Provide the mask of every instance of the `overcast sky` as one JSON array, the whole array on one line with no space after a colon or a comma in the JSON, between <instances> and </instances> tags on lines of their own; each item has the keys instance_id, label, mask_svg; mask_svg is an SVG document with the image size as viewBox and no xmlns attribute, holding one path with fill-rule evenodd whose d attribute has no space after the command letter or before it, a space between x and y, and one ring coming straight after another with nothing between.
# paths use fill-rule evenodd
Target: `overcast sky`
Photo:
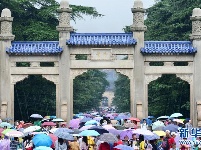
<instances>
[{"instance_id":1,"label":"overcast sky","mask_svg":"<svg viewBox=\"0 0 201 150\"><path fill-rule=\"evenodd\" d=\"M85 20L77 20L75 24L72 20L71 24L75 30L76 29L78 33L114 33L118 33L123 32L123 27L127 25L131 25L132 23L132 16L131 9L133 6L134 0L69 0L69 4L88 6L95 7L99 13L100 13L106 16L102 16L104 17L94 19L90 17L84 16ZM144 6L146 9L154 4L154 0L143 0ZM60 0L56 1L60 2Z\"/></svg>"}]
</instances>

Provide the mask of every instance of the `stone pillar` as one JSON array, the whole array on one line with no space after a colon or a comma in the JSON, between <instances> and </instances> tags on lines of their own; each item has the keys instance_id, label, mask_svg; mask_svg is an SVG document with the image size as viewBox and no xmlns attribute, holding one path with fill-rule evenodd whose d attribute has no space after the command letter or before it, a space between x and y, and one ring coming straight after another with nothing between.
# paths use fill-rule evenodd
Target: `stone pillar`
<instances>
[{"instance_id":1,"label":"stone pillar","mask_svg":"<svg viewBox=\"0 0 201 150\"><path fill-rule=\"evenodd\" d=\"M11 99L12 96L10 95L15 94L11 91L13 88L13 86L11 86L10 77L10 66L9 57L6 53L6 49L11 47L11 41L14 40L14 36L12 33L12 25L13 17L11 17L11 11L8 9L6 8L2 10L2 11L0 19L1 25L0 24L1 29L0 36L0 94L1 112L1 118L10 117L14 118L13 107L12 106L14 105L12 100Z\"/></svg>"},{"instance_id":2,"label":"stone pillar","mask_svg":"<svg viewBox=\"0 0 201 150\"><path fill-rule=\"evenodd\" d=\"M59 79L60 83L59 85L60 93L59 91L60 97L59 95L60 100L56 103L60 103L61 104L56 104L61 107L61 112L58 112L56 113L60 115L56 117L60 117L66 121L69 122L72 117L70 114L71 114L73 110L71 108L71 103L70 80L70 52L69 48L66 44L66 42L70 37L70 32L74 30L73 29L70 25L70 15L72 11L67 0L62 0L60 4L60 6L58 10L58 13L60 13L59 18L59 24L57 27L57 31L59 31L59 45L62 47L63 51L63 52L60 57L59 62Z\"/></svg>"},{"instance_id":3,"label":"stone pillar","mask_svg":"<svg viewBox=\"0 0 201 150\"><path fill-rule=\"evenodd\" d=\"M147 117L148 115L145 110L149 109L148 108L146 104L145 91L144 72L144 60L143 56L140 51L140 49L144 47L144 33L146 30L147 29L145 25L144 24L144 17L145 9L143 9L143 4L141 0L135 0L134 3L134 8L132 8L133 18L133 25L131 25L131 29L133 33L133 38L137 40L137 44L135 45L134 52L134 63L133 78L134 76L132 87L134 90L134 99L130 101L133 101L134 108L134 116L139 118L140 119ZM142 108L143 114L138 115L137 112L137 104L142 104Z\"/></svg>"},{"instance_id":4,"label":"stone pillar","mask_svg":"<svg viewBox=\"0 0 201 150\"><path fill-rule=\"evenodd\" d=\"M200 104L198 103L196 103L201 101L201 93L200 95L201 87L201 67L201 9L199 8L195 8L194 10L193 8L193 13L190 19L192 20L192 34L190 36L191 41L192 39L193 45L196 49L197 47L197 52L194 58L194 84L193 88L194 102L193 106L191 107L194 111L195 109L194 118L191 118L192 122L195 127L198 125L198 121L201 121L201 120L197 120L201 117L198 118L198 112L196 112L197 109L196 104Z\"/></svg>"}]
</instances>

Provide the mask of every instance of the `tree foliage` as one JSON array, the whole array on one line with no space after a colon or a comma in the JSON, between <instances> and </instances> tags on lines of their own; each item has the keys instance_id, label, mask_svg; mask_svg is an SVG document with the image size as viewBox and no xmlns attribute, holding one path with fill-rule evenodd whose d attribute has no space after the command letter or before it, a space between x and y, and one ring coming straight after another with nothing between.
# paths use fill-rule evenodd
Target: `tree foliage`
<instances>
[{"instance_id":1,"label":"tree foliage","mask_svg":"<svg viewBox=\"0 0 201 150\"><path fill-rule=\"evenodd\" d=\"M109 82L106 79L107 74L98 70L94 70L94 69L88 71L82 75L79 76L75 78L74 83L73 94L74 92L73 98L74 96L74 112L78 113L79 112L85 112L91 110L92 108L97 109L99 108L102 97L102 95L105 91L106 87L109 86Z\"/></svg>"},{"instance_id":2,"label":"tree foliage","mask_svg":"<svg viewBox=\"0 0 201 150\"><path fill-rule=\"evenodd\" d=\"M58 32L56 31L56 27L58 24L58 15L56 11L59 6L59 3L54 0L1 0L0 5L0 10L4 9L5 8L9 8L12 12L12 16L14 17L13 26L13 33L16 37L15 36L15 40L22 41L28 41L45 40L43 41L52 40L58 40ZM97 12L95 8L91 7L82 6L70 5L73 11L71 17L75 22L77 18L78 19L82 19L83 14L84 15L89 15L93 17L99 17L103 15Z\"/></svg>"}]
</instances>

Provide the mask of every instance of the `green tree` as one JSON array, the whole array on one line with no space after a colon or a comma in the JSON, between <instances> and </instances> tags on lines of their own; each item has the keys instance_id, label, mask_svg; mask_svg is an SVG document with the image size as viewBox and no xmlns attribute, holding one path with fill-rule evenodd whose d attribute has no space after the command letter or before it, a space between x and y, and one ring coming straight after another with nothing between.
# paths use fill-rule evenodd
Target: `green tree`
<instances>
[{"instance_id":1,"label":"green tree","mask_svg":"<svg viewBox=\"0 0 201 150\"><path fill-rule=\"evenodd\" d=\"M46 41L53 40L58 40L58 32L56 31L56 27L58 24L58 15L55 10L59 7L59 3L54 0L1 0L0 5L0 10L4 9L5 8L9 8L12 12L12 16L14 17L13 28L13 33L15 36L15 40L20 41L38 41L42 40ZM84 15L88 15L94 17L94 18L102 16L102 15L97 12L95 8L91 7L82 6L70 5L73 11L71 17L75 22L77 18L78 19L82 19L83 14Z\"/></svg>"},{"instance_id":2,"label":"green tree","mask_svg":"<svg viewBox=\"0 0 201 150\"><path fill-rule=\"evenodd\" d=\"M74 102L74 112L76 113L81 112L85 112L91 110L92 108L97 109L99 108L102 97L102 95L105 91L106 87L109 86L109 82L106 79L107 74L98 70L96 70L92 69L94 70L89 70L85 73L75 78L74 83L73 91L74 95L73 94Z\"/></svg>"}]
</instances>

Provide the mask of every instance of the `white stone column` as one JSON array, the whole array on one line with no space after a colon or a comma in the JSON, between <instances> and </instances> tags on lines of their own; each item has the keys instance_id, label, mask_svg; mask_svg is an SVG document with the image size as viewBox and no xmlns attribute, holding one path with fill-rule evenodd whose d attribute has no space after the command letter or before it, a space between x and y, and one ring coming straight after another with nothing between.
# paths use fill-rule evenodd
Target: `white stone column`
<instances>
[{"instance_id":1,"label":"white stone column","mask_svg":"<svg viewBox=\"0 0 201 150\"><path fill-rule=\"evenodd\" d=\"M201 93L200 95L201 89L201 68L200 70L201 66L201 9L199 8L195 8L194 10L193 8L193 13L191 18L192 22L192 35L191 33L190 38L193 42L193 47L197 48L197 53L195 54L194 61L194 80L193 87L192 87L194 94L193 92L194 98L194 105L193 103L194 108L197 108L196 102L201 101ZM192 117L192 122L194 126L197 126L199 121L201 121L201 120L198 120L198 115L197 117L198 112L196 110L198 109L194 109L193 108L193 112L195 110L194 115L193 119Z\"/></svg>"},{"instance_id":2,"label":"white stone column","mask_svg":"<svg viewBox=\"0 0 201 150\"><path fill-rule=\"evenodd\" d=\"M70 52L69 48L66 44L66 42L70 37L70 32L74 30L73 29L70 25L70 14L72 11L67 0L62 0L60 4L60 8L58 9L58 13L60 13L59 18L59 24L57 27L57 31L59 31L59 45L62 47L63 51L60 57L59 58L59 79L60 83L59 85L60 93L59 99L60 97L60 108L61 110L60 115L57 111L57 114L59 114L57 117L61 117L63 119L68 122L72 119L70 114L71 114L72 111L70 106L71 100L71 89L72 87L70 85L71 80L70 77Z\"/></svg>"},{"instance_id":3,"label":"white stone column","mask_svg":"<svg viewBox=\"0 0 201 150\"><path fill-rule=\"evenodd\" d=\"M6 53L6 49L11 47L11 41L14 40L14 35L12 35L12 25L13 17L11 17L11 12L8 8L4 9L3 8L0 19L1 25L0 24L1 29L0 36L0 94L1 112L1 118L7 117L9 116L14 117L13 112L12 102L11 98L13 87L10 83L10 66L9 57Z\"/></svg>"},{"instance_id":4,"label":"white stone column","mask_svg":"<svg viewBox=\"0 0 201 150\"><path fill-rule=\"evenodd\" d=\"M134 95L133 80L133 69L116 69L116 72L121 73L123 75L127 76L129 78L130 82L130 111L133 117L135 115L134 106Z\"/></svg>"},{"instance_id":5,"label":"white stone column","mask_svg":"<svg viewBox=\"0 0 201 150\"><path fill-rule=\"evenodd\" d=\"M144 24L144 17L145 9L143 9L143 4L141 0L135 0L134 3L134 8L132 8L133 18L133 25L131 25L131 29L133 32L133 38L137 40L137 44L135 45L134 52L134 63L133 78L134 76L133 83L131 89L134 89L134 97L132 101L133 101L134 116L140 119L147 117L145 112L143 112L143 116L140 116L138 117L137 110L137 103L141 103L142 105L142 110L145 111L146 107L145 106L146 100L145 96L144 77L144 58L140 51L144 46L144 33L146 30L147 29L145 25Z\"/></svg>"}]
</instances>

